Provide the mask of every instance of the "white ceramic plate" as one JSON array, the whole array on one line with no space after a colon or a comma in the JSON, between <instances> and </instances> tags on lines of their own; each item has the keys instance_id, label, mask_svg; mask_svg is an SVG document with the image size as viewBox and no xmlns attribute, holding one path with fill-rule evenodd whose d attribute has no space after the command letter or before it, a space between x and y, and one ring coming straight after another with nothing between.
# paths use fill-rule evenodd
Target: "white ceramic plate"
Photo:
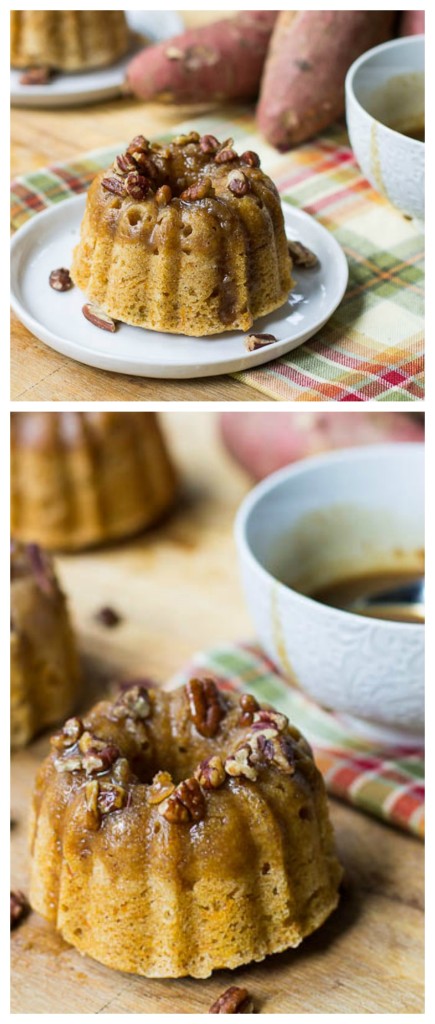
<instances>
[{"instance_id":1,"label":"white ceramic plate","mask_svg":"<svg viewBox=\"0 0 435 1024\"><path fill-rule=\"evenodd\" d=\"M146 44L132 34L131 47L126 56L112 66L83 73L56 74L48 85L34 86L20 84L21 70L11 69L10 76L11 102L13 106L34 107L58 107L83 105L109 99L119 95L125 76L125 70L134 53ZM183 32L184 25L180 16L176 11L126 11L127 19L132 32L144 36L153 43Z\"/></svg>"},{"instance_id":2,"label":"white ceramic plate","mask_svg":"<svg viewBox=\"0 0 435 1024\"><path fill-rule=\"evenodd\" d=\"M120 323L116 332L112 334L97 328L86 320L81 311L86 298L77 286L62 294L51 289L48 282L50 272L57 267L70 267L72 250L77 241L87 196L81 195L65 201L34 217L19 230L12 240L11 276L13 308L20 320L34 335L57 351L82 363L111 371L158 378L192 378L239 371L263 364L295 348L318 331L329 318L342 299L348 279L348 266L342 250L331 234L307 214L290 206L283 208L288 237L300 240L316 253L320 261L319 267L311 271L295 270L296 285L287 302L277 311L258 320L251 332L274 334L278 341L265 348L249 353L244 346L246 332L234 331L215 336L196 338L142 329Z\"/></svg>"}]
</instances>

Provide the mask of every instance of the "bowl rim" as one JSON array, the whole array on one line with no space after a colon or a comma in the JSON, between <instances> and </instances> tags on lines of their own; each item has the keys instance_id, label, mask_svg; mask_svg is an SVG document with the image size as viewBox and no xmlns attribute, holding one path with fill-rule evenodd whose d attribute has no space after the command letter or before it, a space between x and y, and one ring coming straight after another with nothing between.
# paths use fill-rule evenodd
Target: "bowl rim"
<instances>
[{"instance_id":1,"label":"bowl rim","mask_svg":"<svg viewBox=\"0 0 435 1024\"><path fill-rule=\"evenodd\" d=\"M380 44L366 51L355 60L350 67L347 72L345 80L345 95L348 99L352 99L355 104L366 118L373 123L378 125L384 130L389 133L394 137L406 140L405 145L412 145L424 150L425 142L405 135L374 117L360 101L356 94L354 87L354 79L356 74L368 59L378 52L384 52L391 49L400 48L412 41L425 43L425 34L418 34L410 36L406 36L393 39Z\"/></svg>"},{"instance_id":2,"label":"bowl rim","mask_svg":"<svg viewBox=\"0 0 435 1024\"><path fill-rule=\"evenodd\" d=\"M266 477L252 488L241 502L234 521L234 534L239 556L244 559L271 585L284 594L289 593L307 607L307 611L314 608L323 616L349 619L362 625L366 621L366 617L359 614L325 604L299 592L278 579L259 561L247 540L247 525L249 517L259 501L288 478L296 477L333 461L344 463L357 458L362 460L368 455L399 453L405 450L417 449L425 465L425 441L393 442L335 449L316 455L307 457L285 466ZM412 631L424 640L426 624L403 622L385 619L377 619L373 617L369 619L373 627L385 632L389 630L397 633L398 630ZM423 474L423 488L426 481Z\"/></svg>"}]
</instances>

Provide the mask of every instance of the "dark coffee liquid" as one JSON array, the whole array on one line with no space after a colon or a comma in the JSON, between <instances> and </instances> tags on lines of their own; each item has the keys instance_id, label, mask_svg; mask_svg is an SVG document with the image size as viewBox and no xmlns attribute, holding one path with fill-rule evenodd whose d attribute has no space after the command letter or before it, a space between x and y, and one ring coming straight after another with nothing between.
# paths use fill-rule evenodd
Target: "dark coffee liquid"
<instances>
[{"instance_id":1,"label":"dark coffee liquid","mask_svg":"<svg viewBox=\"0 0 435 1024\"><path fill-rule=\"evenodd\" d=\"M414 590L418 594L419 585L423 580L423 575L415 572L385 572L379 573L372 573L344 578L329 585L310 592L309 596L315 600L333 607L371 617L386 619L390 621L418 623L424 623L424 610L421 604L407 599L408 590L411 598Z\"/></svg>"},{"instance_id":2,"label":"dark coffee liquid","mask_svg":"<svg viewBox=\"0 0 435 1024\"><path fill-rule=\"evenodd\" d=\"M425 125L420 123L421 124L409 125L390 125L394 130L406 136L421 142L425 143Z\"/></svg>"}]
</instances>

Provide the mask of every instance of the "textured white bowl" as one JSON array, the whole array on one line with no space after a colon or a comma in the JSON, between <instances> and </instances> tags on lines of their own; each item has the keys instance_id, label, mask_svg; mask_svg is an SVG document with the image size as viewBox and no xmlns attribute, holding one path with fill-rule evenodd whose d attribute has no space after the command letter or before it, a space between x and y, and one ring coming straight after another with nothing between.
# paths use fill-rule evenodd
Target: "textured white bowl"
<instances>
[{"instance_id":1,"label":"textured white bowl","mask_svg":"<svg viewBox=\"0 0 435 1024\"><path fill-rule=\"evenodd\" d=\"M345 85L347 126L352 148L363 172L375 189L387 198L405 214L420 219L424 219L424 174L425 144L402 134L382 122L394 123L424 119L424 36L413 36L392 40L368 51L354 62L348 72Z\"/></svg>"},{"instance_id":2,"label":"textured white bowl","mask_svg":"<svg viewBox=\"0 0 435 1024\"><path fill-rule=\"evenodd\" d=\"M424 447L419 444L389 444L329 453L319 457L307 459L271 475L249 493L237 515L235 531L245 595L261 644L288 680L325 707L341 712L359 733L386 742L414 743L422 738L424 718L424 628L419 624L393 622L368 618L324 605L279 582L275 575L284 556L287 568L286 578L308 587L311 579L319 585L341 575L340 569L386 565L389 559L397 567L397 551L402 551L402 566L412 563L414 555L424 547Z\"/></svg>"}]
</instances>

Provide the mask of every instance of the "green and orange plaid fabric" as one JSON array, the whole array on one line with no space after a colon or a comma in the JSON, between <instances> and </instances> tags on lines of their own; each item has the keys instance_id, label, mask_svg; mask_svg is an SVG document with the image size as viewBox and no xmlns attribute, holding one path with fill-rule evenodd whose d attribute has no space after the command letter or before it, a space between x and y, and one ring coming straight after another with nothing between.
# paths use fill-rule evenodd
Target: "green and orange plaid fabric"
<instances>
[{"instance_id":1,"label":"green and orange plaid fabric","mask_svg":"<svg viewBox=\"0 0 435 1024\"><path fill-rule=\"evenodd\" d=\"M185 668L170 681L170 688L185 684L192 676L213 678L224 689L251 693L261 702L269 703L285 714L299 728L312 745L316 762L324 778L328 792L354 805L360 809L423 838L424 834L424 749L402 747L382 749L349 733L339 715L324 710L298 690L291 688L262 650L254 644L241 643L199 652Z\"/></svg>"},{"instance_id":2,"label":"green and orange plaid fabric","mask_svg":"<svg viewBox=\"0 0 435 1024\"><path fill-rule=\"evenodd\" d=\"M279 154L258 136L251 113L242 111L227 118L214 115L189 120L173 131L195 130L233 138L237 147L259 152L264 170L275 180L284 201L303 209L321 222L336 237L348 259L350 273L348 287L342 303L324 327L312 339L285 356L258 368L233 375L270 398L282 401L362 401L373 399L384 401L411 401L423 398L424 337L423 332L423 273L424 241L418 224L407 219L374 191L361 174L343 129L339 126L290 153ZM19 178L12 183L12 224L15 229L44 208L87 189L96 172L108 165L124 145L125 140L109 148L84 155L69 164L58 164ZM146 132L146 109L141 128Z\"/></svg>"}]
</instances>

